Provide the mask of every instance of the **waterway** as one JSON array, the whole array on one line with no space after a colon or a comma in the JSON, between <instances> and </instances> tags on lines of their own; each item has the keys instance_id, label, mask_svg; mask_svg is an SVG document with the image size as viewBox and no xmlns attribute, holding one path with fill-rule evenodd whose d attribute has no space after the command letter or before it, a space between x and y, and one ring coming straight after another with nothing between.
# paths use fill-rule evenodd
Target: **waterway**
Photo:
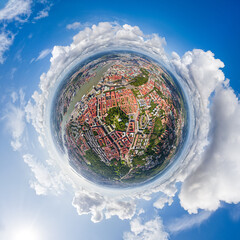
<instances>
[{"instance_id":1,"label":"waterway","mask_svg":"<svg viewBox=\"0 0 240 240\"><path fill-rule=\"evenodd\" d=\"M67 111L63 118L62 125L62 137L64 136L65 128L66 123L68 122L72 112L74 109L77 102L81 101L82 97L91 91L92 87L97 85L103 76L104 74L113 63L109 63L104 66L98 66L98 68L94 71L96 71L96 75L89 80L89 81L84 83L77 91L71 102ZM62 139L64 139L63 137Z\"/></svg>"}]
</instances>

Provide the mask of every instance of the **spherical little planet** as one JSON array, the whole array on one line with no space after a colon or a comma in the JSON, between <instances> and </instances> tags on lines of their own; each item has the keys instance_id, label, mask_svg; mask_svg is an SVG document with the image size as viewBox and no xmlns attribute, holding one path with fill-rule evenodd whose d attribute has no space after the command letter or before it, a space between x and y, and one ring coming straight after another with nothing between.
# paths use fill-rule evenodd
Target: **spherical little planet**
<instances>
[{"instance_id":1,"label":"spherical little planet","mask_svg":"<svg viewBox=\"0 0 240 240\"><path fill-rule=\"evenodd\" d=\"M69 163L75 172L95 184L110 187L131 187L147 183L156 178L167 169L183 145L186 133L187 117L184 95L180 86L174 77L158 62L149 57L139 53L127 51L113 51L95 55L80 62L69 72L56 91L52 105L51 124L52 136L57 147L61 153L67 155Z\"/></svg>"}]
</instances>

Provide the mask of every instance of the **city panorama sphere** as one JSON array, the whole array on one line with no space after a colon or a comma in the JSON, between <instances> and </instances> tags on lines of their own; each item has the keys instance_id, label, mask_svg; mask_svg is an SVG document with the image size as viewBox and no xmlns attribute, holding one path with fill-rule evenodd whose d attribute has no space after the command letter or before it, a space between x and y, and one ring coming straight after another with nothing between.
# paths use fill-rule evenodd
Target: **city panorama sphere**
<instances>
[{"instance_id":1,"label":"city panorama sphere","mask_svg":"<svg viewBox=\"0 0 240 240\"><path fill-rule=\"evenodd\" d=\"M186 134L187 116L184 95L178 83L168 71L156 61L147 56L135 52L125 51L113 51L95 55L82 61L67 74L56 91L51 110L51 129L54 142L63 155L67 156L70 165L75 172L95 184L113 187L130 187L148 183L162 174L175 160L183 145Z\"/></svg>"}]
</instances>

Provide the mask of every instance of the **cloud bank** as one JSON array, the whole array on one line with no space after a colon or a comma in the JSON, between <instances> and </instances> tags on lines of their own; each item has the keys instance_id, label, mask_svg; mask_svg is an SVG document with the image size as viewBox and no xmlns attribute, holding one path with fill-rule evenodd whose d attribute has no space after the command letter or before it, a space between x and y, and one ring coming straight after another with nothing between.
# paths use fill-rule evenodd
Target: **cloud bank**
<instances>
[{"instance_id":1,"label":"cloud bank","mask_svg":"<svg viewBox=\"0 0 240 240\"><path fill-rule=\"evenodd\" d=\"M212 211L217 209L220 205L222 201L229 203L238 203L240 200L240 163L239 159L240 133L240 104L238 99L231 88L230 89L227 85L226 88L221 87L216 90L212 103L211 112L211 119L212 131L210 135L211 141L202 155L201 163L195 171L191 172L183 184L180 195L181 205L190 212L196 213L199 208Z\"/></svg>"},{"instance_id":2,"label":"cloud bank","mask_svg":"<svg viewBox=\"0 0 240 240\"><path fill-rule=\"evenodd\" d=\"M75 194L72 204L77 210L78 214L91 214L92 221L97 222L115 215L122 219L130 219L134 217L136 212L136 199L150 200L152 193L161 192L159 199L154 203L154 207L160 209L164 207L166 203L170 206L177 191L176 183L181 182L179 197L182 207L191 213L197 213L199 209L212 211L217 209L222 201L236 203L240 201L239 183L240 178L239 145L240 127L239 123L240 107L238 99L230 87L222 71L224 64L220 60L215 58L213 52L196 49L187 52L181 57L174 51L170 57L165 53L164 48L166 43L165 39L155 34L146 35L136 26L112 24L105 22L84 29L73 37L73 42L68 46L55 46L52 51L51 64L47 73L43 73L40 78L39 91L35 91L32 97L25 108L27 120L34 126L41 139L47 138L47 107L51 99L51 93L61 77L66 73L62 69L68 69L69 65L74 65L78 58L90 55L97 52L113 48L125 48L144 52L162 61L182 83L188 96L190 107L192 130L187 148L187 155L179 161L178 166L170 173L168 178L161 185L156 183L146 190L131 194L124 198L124 196L107 197L99 191L90 191L83 187L73 187ZM162 239L166 239L168 235L163 233L161 220L157 218L143 224L137 217L131 224L131 232L125 234L125 239L154 239L157 233L162 232ZM31 160L27 162L34 171ZM147 230L150 226L154 226L151 230ZM42 184L44 188L49 186ZM48 187L51 189L53 184Z\"/></svg>"}]
</instances>

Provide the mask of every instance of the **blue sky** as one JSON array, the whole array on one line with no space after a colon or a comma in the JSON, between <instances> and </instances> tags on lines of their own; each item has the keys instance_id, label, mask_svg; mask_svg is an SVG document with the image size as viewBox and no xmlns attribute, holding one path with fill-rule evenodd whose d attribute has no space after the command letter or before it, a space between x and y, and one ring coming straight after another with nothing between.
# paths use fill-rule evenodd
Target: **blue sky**
<instances>
[{"instance_id":1,"label":"blue sky","mask_svg":"<svg viewBox=\"0 0 240 240\"><path fill-rule=\"evenodd\" d=\"M13 131L18 119L34 91L38 91L38 87L41 74L49 70L50 64L51 51L54 46L65 46L71 44L73 36L88 26L102 22L117 22L121 25L126 24L139 27L145 35L156 33L160 36L166 38L167 45L165 49L169 57L172 51L176 52L182 57L186 51L191 51L195 48L213 52L225 65L223 70L225 77L230 79L230 84L237 96L240 91L239 73L240 37L239 25L240 21L240 4L236 1L121 1L79 1L75 0L67 1L27 1L29 5L20 16L20 20L15 17L9 19L0 11L0 34L4 33L8 34L8 39L12 35L14 39L1 54L2 41L0 37L0 54L4 59L0 65L0 79L1 83L0 94L0 116L1 120L0 131L0 150L1 154L0 185L1 192L0 205L0 238L4 240L18 240L9 236L20 229L35 229L37 237L31 240L54 239L62 240L93 239L123 239L123 233L130 231L130 219L120 220L116 215L97 223L92 223L90 214L79 216L76 210L72 205L73 190L69 189L64 191L58 196L51 193L42 196L36 195L34 189L30 187L34 174L23 160L22 156L29 153L34 155L40 163L48 158L48 153L43 150L38 141L38 134L30 123L25 123L24 133L19 133L22 146L16 152L10 144L14 137ZM150 221L159 216L163 222L164 228L169 234L169 238L174 240L183 239L239 239L240 233L240 205L237 196L234 204L227 204L226 197L219 208L210 214L206 213L206 219L199 222L184 210L179 200L178 193L174 198L172 205L159 209L152 206L159 196L157 192L149 201L141 199L136 201L137 209L143 208L145 212L141 216L142 223ZM182 229L176 232L169 230L169 226L179 224L188 218ZM79 21L80 27L76 29L67 29L67 25L74 23ZM6 8L8 1L2 1L0 5L0 9ZM24 100L20 100L21 91L24 93ZM177 186L179 192L182 184ZM134 219L139 218L135 214ZM46 12L40 17L42 12ZM15 99L15 95L19 97Z\"/></svg>"}]
</instances>

